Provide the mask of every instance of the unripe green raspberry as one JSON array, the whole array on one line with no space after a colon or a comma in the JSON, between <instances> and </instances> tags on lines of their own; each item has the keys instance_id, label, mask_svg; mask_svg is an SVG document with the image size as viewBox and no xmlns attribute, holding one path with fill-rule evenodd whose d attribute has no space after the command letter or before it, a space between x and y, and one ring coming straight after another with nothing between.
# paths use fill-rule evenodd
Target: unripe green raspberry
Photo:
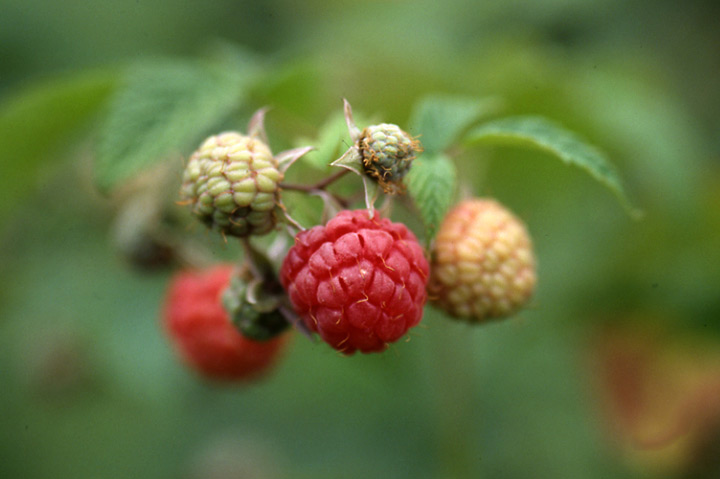
<instances>
[{"instance_id":1,"label":"unripe green raspberry","mask_svg":"<svg viewBox=\"0 0 720 479\"><path fill-rule=\"evenodd\" d=\"M255 280L249 268L245 267L234 273L222 296L223 305L235 327L246 337L258 341L266 341L276 336L282 332L290 325L279 310L279 298L285 293L279 283L272 281Z\"/></svg>"},{"instance_id":2,"label":"unripe green raspberry","mask_svg":"<svg viewBox=\"0 0 720 479\"><path fill-rule=\"evenodd\" d=\"M386 193L393 194L405 192L402 181L421 147L418 141L414 139L407 133L400 129L397 125L383 123L367 127L362 131L358 144L365 172L372 178L377 181Z\"/></svg>"},{"instance_id":3,"label":"unripe green raspberry","mask_svg":"<svg viewBox=\"0 0 720 479\"><path fill-rule=\"evenodd\" d=\"M464 200L448 214L439 230L434 247L429 290L436 305L456 317L475 322L508 316L518 311L531 298L536 282L536 266L530 238L524 224L508 210L492 199L476 199Z\"/></svg>"},{"instance_id":4,"label":"unripe green raspberry","mask_svg":"<svg viewBox=\"0 0 720 479\"><path fill-rule=\"evenodd\" d=\"M279 195L278 185L283 176L268 146L258 138L244 135L234 132L228 132L209 137L191 157L184 172L181 196L191 205L193 214L209 227L220 231L225 234L240 237L265 234L272 230L276 223L276 214L275 210Z\"/></svg>"}]
</instances>

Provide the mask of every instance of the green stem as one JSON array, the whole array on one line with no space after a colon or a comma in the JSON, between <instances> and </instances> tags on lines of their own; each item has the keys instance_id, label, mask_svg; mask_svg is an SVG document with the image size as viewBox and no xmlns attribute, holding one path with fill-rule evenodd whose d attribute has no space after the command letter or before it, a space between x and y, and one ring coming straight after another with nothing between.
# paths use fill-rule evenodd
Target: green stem
<instances>
[{"instance_id":1,"label":"green stem","mask_svg":"<svg viewBox=\"0 0 720 479\"><path fill-rule=\"evenodd\" d=\"M274 274L272 265L268 258L262 253L253 247L249 239L247 238L241 238L240 241L243 247L244 253L244 261L247 263L254 278L258 279L267 280L273 277Z\"/></svg>"}]
</instances>

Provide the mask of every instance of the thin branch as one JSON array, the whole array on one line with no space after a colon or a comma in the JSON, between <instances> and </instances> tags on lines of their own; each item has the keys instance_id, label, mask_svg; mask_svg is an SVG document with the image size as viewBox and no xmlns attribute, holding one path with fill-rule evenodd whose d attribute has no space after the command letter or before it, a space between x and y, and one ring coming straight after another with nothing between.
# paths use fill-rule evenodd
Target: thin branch
<instances>
[{"instance_id":1,"label":"thin branch","mask_svg":"<svg viewBox=\"0 0 720 479\"><path fill-rule=\"evenodd\" d=\"M278 186L283 189L290 190L307 192L311 192L319 190L325 190L328 186L336 181L349 172L350 171L346 169L344 169L332 175L313 185L309 185L291 184L282 183Z\"/></svg>"}]
</instances>

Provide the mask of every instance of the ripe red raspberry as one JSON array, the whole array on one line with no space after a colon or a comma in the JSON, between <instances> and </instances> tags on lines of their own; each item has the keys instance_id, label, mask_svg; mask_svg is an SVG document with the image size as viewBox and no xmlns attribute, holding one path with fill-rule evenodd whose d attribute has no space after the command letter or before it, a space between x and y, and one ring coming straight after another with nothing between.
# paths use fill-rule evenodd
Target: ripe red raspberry
<instances>
[{"instance_id":1,"label":"ripe red raspberry","mask_svg":"<svg viewBox=\"0 0 720 479\"><path fill-rule=\"evenodd\" d=\"M429 270L428 263L416 238L404 225L380 218L377 212L370 219L366 210L341 212L324 226L317 226L298 234L281 268L280 279L295 309L309 329L316 332L332 347L346 354L351 354L358 350L365 353L384 350L388 343L396 341L420 321L427 295L426 286Z\"/></svg>"},{"instance_id":2,"label":"ripe red raspberry","mask_svg":"<svg viewBox=\"0 0 720 479\"><path fill-rule=\"evenodd\" d=\"M187 271L179 273L173 280L168 291L164 313L164 325L179 353L186 363L206 377L222 380L237 380L253 378L268 369L274 361L285 341L284 336L279 336L267 341L260 342L246 338L235 329L222 305L221 298L223 292L230 282L233 270L232 265L220 265L205 271Z\"/></svg>"}]
</instances>

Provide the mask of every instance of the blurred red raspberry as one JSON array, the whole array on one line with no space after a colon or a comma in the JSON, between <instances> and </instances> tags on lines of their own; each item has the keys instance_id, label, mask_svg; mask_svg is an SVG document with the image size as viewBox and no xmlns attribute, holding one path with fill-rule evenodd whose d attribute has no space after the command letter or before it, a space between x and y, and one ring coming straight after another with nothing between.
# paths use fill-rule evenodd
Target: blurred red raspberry
<instances>
[{"instance_id":1,"label":"blurred red raspberry","mask_svg":"<svg viewBox=\"0 0 720 479\"><path fill-rule=\"evenodd\" d=\"M274 361L285 341L284 336L279 336L267 341L260 342L248 339L236 330L222 304L221 299L222 293L229 283L234 269L231 265L220 265L204 271L185 271L176 275L169 288L164 313L164 325L175 347L186 363L204 376L214 379L231 381L254 378L269 368Z\"/></svg>"},{"instance_id":2,"label":"blurred red raspberry","mask_svg":"<svg viewBox=\"0 0 720 479\"><path fill-rule=\"evenodd\" d=\"M309 329L316 332L332 347L346 354L351 354L358 350L365 353L385 350L387 343L396 341L421 320L426 299L426 286L429 270L423 251L412 232L402 224L379 218L378 212L370 219L366 210L341 212L324 226L318 226L299 233L281 268L281 281L295 309Z\"/></svg>"}]
</instances>

